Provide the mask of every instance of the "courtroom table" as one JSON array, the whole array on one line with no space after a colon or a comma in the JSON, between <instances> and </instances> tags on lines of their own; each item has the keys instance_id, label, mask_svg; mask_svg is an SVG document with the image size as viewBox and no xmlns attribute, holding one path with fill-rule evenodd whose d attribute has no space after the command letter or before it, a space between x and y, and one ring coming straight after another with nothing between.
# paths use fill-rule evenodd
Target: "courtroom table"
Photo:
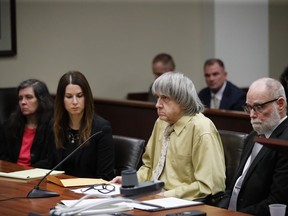
<instances>
[{"instance_id":1,"label":"courtroom table","mask_svg":"<svg viewBox=\"0 0 288 216\"><path fill-rule=\"evenodd\" d=\"M144 139L147 142L150 136L155 122L158 117L157 113L157 109L155 107L155 103L131 100L121 100L98 98L94 98L94 105L96 113L108 120L112 124L113 134L138 138ZM250 123L250 119L249 115L244 112L223 110L215 109L205 109L203 114L212 120L218 130L227 130L248 133L252 131L252 127Z\"/></svg>"},{"instance_id":2,"label":"courtroom table","mask_svg":"<svg viewBox=\"0 0 288 216\"><path fill-rule=\"evenodd\" d=\"M72 188L64 188L44 180L40 186L40 188L50 191L56 192L61 195L57 197L43 198L26 198L28 193L39 181L39 179L33 180L26 182L19 182L9 181L1 179L0 182L0 215L10 215L17 216L26 215L26 216L30 213L37 215L49 215L50 209L55 207L56 204L65 199L71 200L72 199L80 199L83 195L74 193L70 189ZM160 216L164 216L169 213L175 213L190 210L198 210L206 212L208 216L242 216L249 215L243 213L230 211L228 210L207 205L199 205L197 206L187 207L168 210L163 210L155 212L151 212L139 210L135 210L127 211L128 214L135 215L146 216L151 215ZM8 172L21 170L25 169L25 168L16 164L11 163L0 160L0 171L4 172ZM156 195L142 198L142 200L145 199L159 198L160 197ZM58 178L68 178L71 177L64 174L60 174ZM18 198L2 201L3 199L12 198L14 197L20 197Z\"/></svg>"}]
</instances>

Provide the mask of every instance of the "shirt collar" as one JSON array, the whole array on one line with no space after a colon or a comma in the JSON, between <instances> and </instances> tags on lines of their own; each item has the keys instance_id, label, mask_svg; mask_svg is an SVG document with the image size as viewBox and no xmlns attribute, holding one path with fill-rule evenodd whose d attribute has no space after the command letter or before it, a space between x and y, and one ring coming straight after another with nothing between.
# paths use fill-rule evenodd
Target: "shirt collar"
<instances>
[{"instance_id":1,"label":"shirt collar","mask_svg":"<svg viewBox=\"0 0 288 216\"><path fill-rule=\"evenodd\" d=\"M214 96L215 97L219 100L217 101L221 101L225 88L227 84L227 81L225 81L219 91L216 93L211 92L211 98Z\"/></svg>"},{"instance_id":2,"label":"shirt collar","mask_svg":"<svg viewBox=\"0 0 288 216\"><path fill-rule=\"evenodd\" d=\"M174 130L177 135L178 136L185 127L186 126L188 122L190 122L194 115L190 116L182 116L174 125ZM197 115L196 113L195 115Z\"/></svg>"}]
</instances>

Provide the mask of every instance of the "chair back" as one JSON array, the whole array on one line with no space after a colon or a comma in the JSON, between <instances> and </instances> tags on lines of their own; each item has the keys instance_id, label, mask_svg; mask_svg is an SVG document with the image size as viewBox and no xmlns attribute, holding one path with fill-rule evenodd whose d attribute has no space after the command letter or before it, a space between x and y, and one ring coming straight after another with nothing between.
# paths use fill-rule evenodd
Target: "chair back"
<instances>
[{"instance_id":1,"label":"chair back","mask_svg":"<svg viewBox=\"0 0 288 216\"><path fill-rule=\"evenodd\" d=\"M230 189L232 186L232 182L238 168L243 148L244 143L244 139L245 139L247 135L246 133L231 131L223 130L219 130L219 132L222 142L224 150L225 159L226 171L226 189Z\"/></svg>"},{"instance_id":2,"label":"chair back","mask_svg":"<svg viewBox=\"0 0 288 216\"><path fill-rule=\"evenodd\" d=\"M10 88L0 88L0 124L1 124L6 120L7 120L11 113L16 109L18 101L17 89L16 87L12 87Z\"/></svg>"},{"instance_id":3,"label":"chair back","mask_svg":"<svg viewBox=\"0 0 288 216\"><path fill-rule=\"evenodd\" d=\"M123 170L129 169L132 168L138 170L138 169L142 164L142 160L141 160L145 147L145 140L136 138L129 137L125 136L113 135L113 137L115 145L115 165L114 172L115 170L115 175L119 176Z\"/></svg>"}]
</instances>

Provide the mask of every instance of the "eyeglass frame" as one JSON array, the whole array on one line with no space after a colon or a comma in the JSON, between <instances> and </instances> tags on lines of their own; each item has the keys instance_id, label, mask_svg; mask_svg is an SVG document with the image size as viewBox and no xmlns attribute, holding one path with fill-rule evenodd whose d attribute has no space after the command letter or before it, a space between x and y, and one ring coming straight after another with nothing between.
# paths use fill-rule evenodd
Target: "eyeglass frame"
<instances>
[{"instance_id":1,"label":"eyeglass frame","mask_svg":"<svg viewBox=\"0 0 288 216\"><path fill-rule=\"evenodd\" d=\"M108 194L114 191L115 191L115 186L111 184L96 184L94 185L93 185L84 190L81 190L82 193L86 192L93 189L99 192L100 193L104 194ZM110 189L106 188L109 186L113 187ZM103 188L99 188L99 189L95 187L99 187L99 186Z\"/></svg>"},{"instance_id":2,"label":"eyeglass frame","mask_svg":"<svg viewBox=\"0 0 288 216\"><path fill-rule=\"evenodd\" d=\"M253 112L260 113L263 111L263 107L267 104L277 101L280 97L277 98L272 100L270 100L268 101L260 104L256 104L252 105L247 104L247 103L242 106L243 110L247 113L250 114L252 109L255 111ZM249 113L248 111L249 108Z\"/></svg>"}]
</instances>

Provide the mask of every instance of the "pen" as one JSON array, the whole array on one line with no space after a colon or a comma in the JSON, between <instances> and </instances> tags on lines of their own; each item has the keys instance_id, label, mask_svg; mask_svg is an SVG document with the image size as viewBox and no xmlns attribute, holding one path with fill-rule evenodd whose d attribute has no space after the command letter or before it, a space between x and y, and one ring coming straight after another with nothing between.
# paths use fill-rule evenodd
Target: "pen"
<instances>
[{"instance_id":1,"label":"pen","mask_svg":"<svg viewBox=\"0 0 288 216\"><path fill-rule=\"evenodd\" d=\"M165 207L159 205L142 202L139 202L139 204L144 205L151 206L149 207L154 207L158 209L165 209Z\"/></svg>"}]
</instances>

